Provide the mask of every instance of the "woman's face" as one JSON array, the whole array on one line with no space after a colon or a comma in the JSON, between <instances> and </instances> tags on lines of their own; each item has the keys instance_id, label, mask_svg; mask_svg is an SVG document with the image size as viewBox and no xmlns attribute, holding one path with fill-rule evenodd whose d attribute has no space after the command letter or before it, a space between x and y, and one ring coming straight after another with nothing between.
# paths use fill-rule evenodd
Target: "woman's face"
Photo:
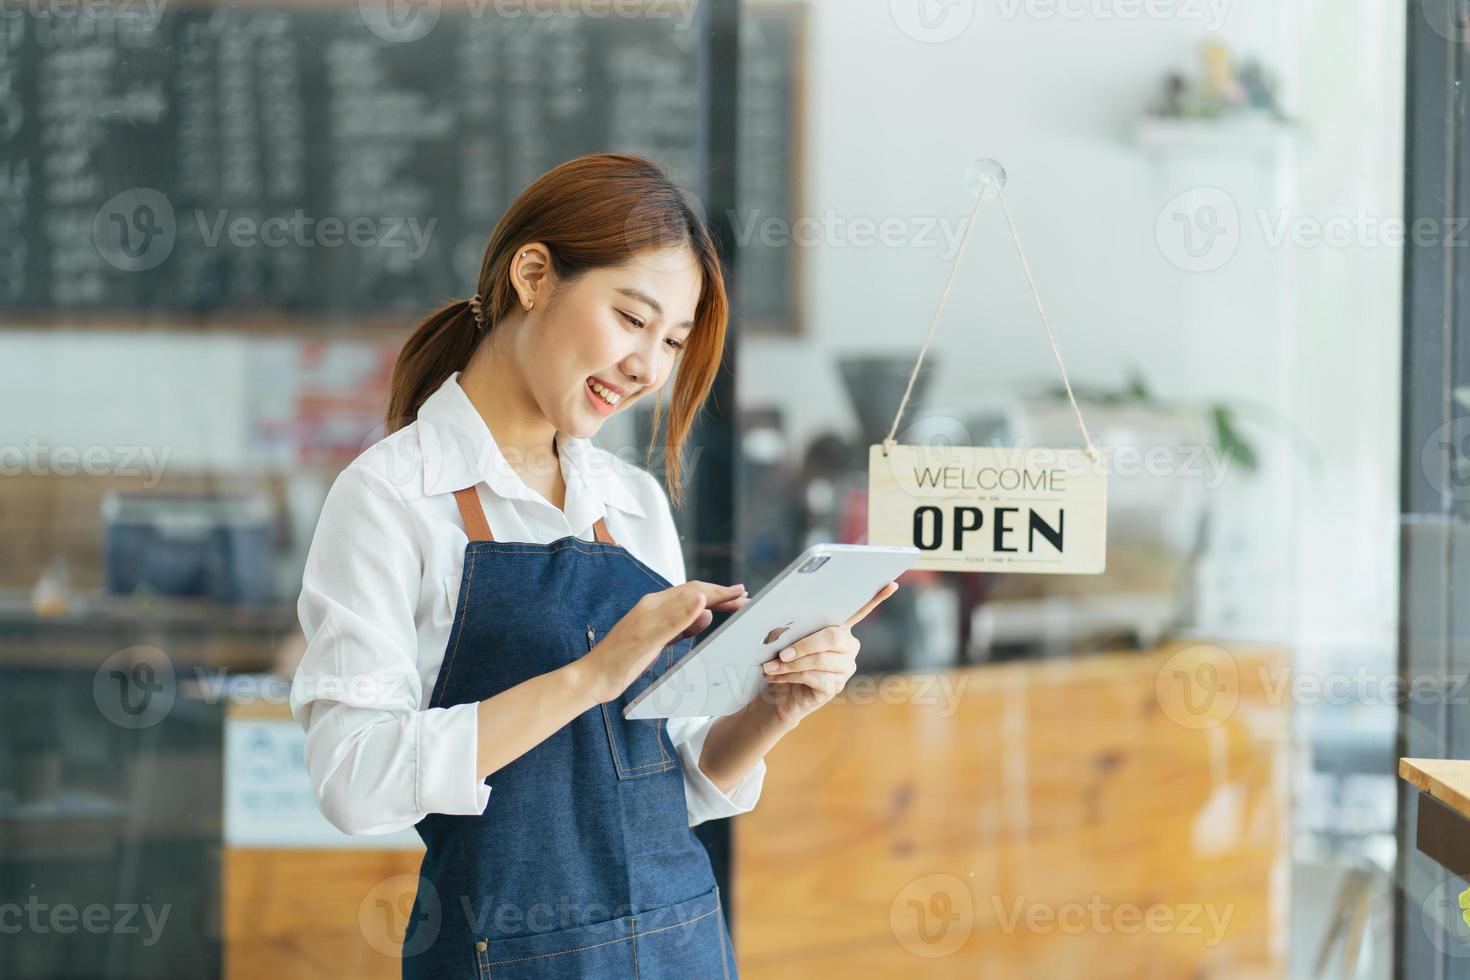
<instances>
[{"instance_id":1,"label":"woman's face","mask_svg":"<svg viewBox=\"0 0 1470 980\"><path fill-rule=\"evenodd\" d=\"M537 291L538 299L519 333L518 358L534 399L558 432L573 437L591 437L612 414L625 411L633 404L652 397L666 382L691 331L702 287L702 271L690 248L681 247L641 252L619 266L595 269L571 282L549 282Z\"/></svg>"}]
</instances>

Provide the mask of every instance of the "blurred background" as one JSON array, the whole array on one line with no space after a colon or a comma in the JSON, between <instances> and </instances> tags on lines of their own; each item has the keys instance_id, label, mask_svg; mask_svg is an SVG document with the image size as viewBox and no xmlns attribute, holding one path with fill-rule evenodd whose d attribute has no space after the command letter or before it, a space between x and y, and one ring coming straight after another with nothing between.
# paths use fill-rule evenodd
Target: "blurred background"
<instances>
[{"instance_id":1,"label":"blurred background","mask_svg":"<svg viewBox=\"0 0 1470 980\"><path fill-rule=\"evenodd\" d=\"M0 978L394 976L420 850L415 834L347 838L317 813L285 697L302 644L294 603L320 503L337 472L382 435L387 381L397 350L422 315L472 291L484 243L504 207L539 173L580 154L613 150L652 156L685 186L719 237L735 305L725 369L693 442L688 505L678 514L690 576L761 587L809 542L866 540L867 448L886 434L973 209L972 163L991 158L1109 477L1108 571L1095 577L909 572L903 590L862 625L861 675L773 752L761 804L749 815L699 828L731 896L730 921L743 977L1470 977L1461 815L1398 777L1400 756L1448 760L1467 751L1460 615L1470 400L1470 344L1458 344L1470 279L1464 91L1470 16L1461 0L663 0L643 2L26 0L0 9ZM998 200L984 203L897 438L918 444L1079 446L1078 435ZM661 475L647 415L613 418L596 441Z\"/></svg>"}]
</instances>

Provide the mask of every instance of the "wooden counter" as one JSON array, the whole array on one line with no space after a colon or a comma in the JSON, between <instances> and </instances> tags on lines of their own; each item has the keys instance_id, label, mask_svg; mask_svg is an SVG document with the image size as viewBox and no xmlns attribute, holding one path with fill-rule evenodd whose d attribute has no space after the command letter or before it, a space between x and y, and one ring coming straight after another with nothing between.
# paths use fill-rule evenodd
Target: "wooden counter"
<instances>
[{"instance_id":1,"label":"wooden counter","mask_svg":"<svg viewBox=\"0 0 1470 980\"><path fill-rule=\"evenodd\" d=\"M1399 776L1420 790L1457 812L1460 816L1470 819L1470 761L1434 759L1414 759L1406 758L1399 761Z\"/></svg>"},{"instance_id":2,"label":"wooden counter","mask_svg":"<svg viewBox=\"0 0 1470 980\"><path fill-rule=\"evenodd\" d=\"M1399 761L1399 776L1420 790L1415 831L1415 843L1418 850L1437 862L1451 874L1460 877L1470 877L1470 761L1404 758Z\"/></svg>"},{"instance_id":3,"label":"wooden counter","mask_svg":"<svg viewBox=\"0 0 1470 980\"><path fill-rule=\"evenodd\" d=\"M1072 660L978 667L928 678L898 678L888 696L861 705L847 696L811 716L771 753L761 804L735 822L734 935L744 980L825 977L1219 977L1282 976L1287 923L1288 706L1275 682L1289 661L1284 650L1198 646Z\"/></svg>"},{"instance_id":4,"label":"wooden counter","mask_svg":"<svg viewBox=\"0 0 1470 980\"><path fill-rule=\"evenodd\" d=\"M312 980L329 977L357 980L399 980L402 970L398 952L416 888L422 852L409 850L268 850L227 847L222 864L223 890L224 980Z\"/></svg>"}]
</instances>

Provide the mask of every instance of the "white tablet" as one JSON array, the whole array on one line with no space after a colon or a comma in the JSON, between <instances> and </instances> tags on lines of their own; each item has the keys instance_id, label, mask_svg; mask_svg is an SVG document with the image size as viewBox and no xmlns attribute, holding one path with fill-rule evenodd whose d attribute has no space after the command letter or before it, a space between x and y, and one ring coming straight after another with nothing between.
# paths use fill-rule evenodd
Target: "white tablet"
<instances>
[{"instance_id":1,"label":"white tablet","mask_svg":"<svg viewBox=\"0 0 1470 980\"><path fill-rule=\"evenodd\" d=\"M821 544L811 547L627 705L623 713L629 720L732 714L751 700L768 685L761 665L790 644L818 630L846 621L889 582L917 563L921 553L918 548L859 545Z\"/></svg>"}]
</instances>

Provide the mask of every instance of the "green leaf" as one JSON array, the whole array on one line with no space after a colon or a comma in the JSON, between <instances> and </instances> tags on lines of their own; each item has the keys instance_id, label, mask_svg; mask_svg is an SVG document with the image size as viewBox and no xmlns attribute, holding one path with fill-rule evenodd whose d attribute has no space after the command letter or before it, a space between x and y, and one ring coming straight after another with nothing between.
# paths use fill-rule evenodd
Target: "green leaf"
<instances>
[{"instance_id":1,"label":"green leaf","mask_svg":"<svg viewBox=\"0 0 1470 980\"><path fill-rule=\"evenodd\" d=\"M1127 394L1131 399L1141 403L1149 403L1153 398L1142 373L1135 367L1130 369L1129 378L1127 386Z\"/></svg>"},{"instance_id":2,"label":"green leaf","mask_svg":"<svg viewBox=\"0 0 1470 980\"><path fill-rule=\"evenodd\" d=\"M1226 458L1239 464L1249 474L1257 471L1259 463L1255 452L1239 431L1232 411L1224 405L1211 406L1210 413L1215 428L1217 441Z\"/></svg>"}]
</instances>

